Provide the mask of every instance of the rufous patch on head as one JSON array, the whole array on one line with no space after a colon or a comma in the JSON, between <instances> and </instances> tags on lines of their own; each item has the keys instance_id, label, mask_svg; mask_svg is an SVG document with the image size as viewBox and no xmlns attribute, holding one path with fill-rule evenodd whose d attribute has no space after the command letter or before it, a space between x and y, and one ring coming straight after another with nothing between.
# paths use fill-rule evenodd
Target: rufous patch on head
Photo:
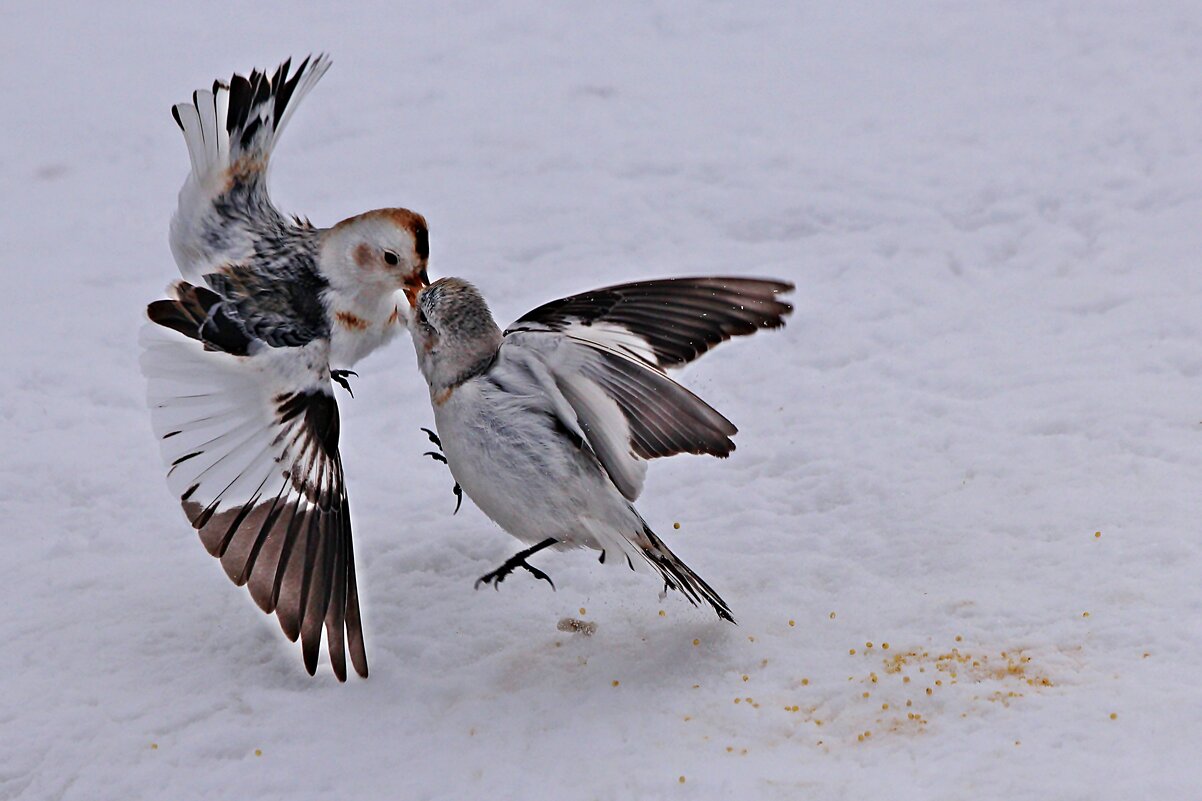
<instances>
[{"instance_id":1,"label":"rufous patch on head","mask_svg":"<svg viewBox=\"0 0 1202 801\"><path fill-rule=\"evenodd\" d=\"M348 329L357 330L366 330L370 324L366 320L350 312L344 311L337 311L335 314L336 321Z\"/></svg>"},{"instance_id":2,"label":"rufous patch on head","mask_svg":"<svg viewBox=\"0 0 1202 801\"><path fill-rule=\"evenodd\" d=\"M374 260L375 254L375 249L370 245L366 243L361 243L353 250L353 258L358 266L365 269L371 266Z\"/></svg>"}]
</instances>

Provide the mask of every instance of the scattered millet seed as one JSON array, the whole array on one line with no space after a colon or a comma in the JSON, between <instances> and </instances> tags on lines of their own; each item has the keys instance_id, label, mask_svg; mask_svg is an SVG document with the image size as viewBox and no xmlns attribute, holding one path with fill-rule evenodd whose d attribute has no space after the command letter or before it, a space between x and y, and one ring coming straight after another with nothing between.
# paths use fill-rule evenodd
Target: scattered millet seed
<instances>
[{"instance_id":1,"label":"scattered millet seed","mask_svg":"<svg viewBox=\"0 0 1202 801\"><path fill-rule=\"evenodd\" d=\"M881 647L885 650L888 650L890 646L888 642L883 642Z\"/></svg>"},{"instance_id":2,"label":"scattered millet seed","mask_svg":"<svg viewBox=\"0 0 1202 801\"><path fill-rule=\"evenodd\" d=\"M742 702L741 698L736 697L732 701L736 704L738 704Z\"/></svg>"},{"instance_id":3,"label":"scattered millet seed","mask_svg":"<svg viewBox=\"0 0 1202 801\"><path fill-rule=\"evenodd\" d=\"M1091 614L1087 611L1086 611L1082 613L1083 618L1084 617L1089 617L1090 615Z\"/></svg>"},{"instance_id":4,"label":"scattered millet seed","mask_svg":"<svg viewBox=\"0 0 1202 801\"><path fill-rule=\"evenodd\" d=\"M1112 712L1109 716L1111 720L1113 720L1117 719L1117 713Z\"/></svg>"},{"instance_id":5,"label":"scattered millet seed","mask_svg":"<svg viewBox=\"0 0 1202 801\"><path fill-rule=\"evenodd\" d=\"M809 683L809 679L807 678L802 678L801 682L802 686L807 686Z\"/></svg>"},{"instance_id":6,"label":"scattered millet seed","mask_svg":"<svg viewBox=\"0 0 1202 801\"><path fill-rule=\"evenodd\" d=\"M794 627L795 625L795 621L791 619L787 622L790 627Z\"/></svg>"},{"instance_id":7,"label":"scattered millet seed","mask_svg":"<svg viewBox=\"0 0 1202 801\"><path fill-rule=\"evenodd\" d=\"M695 646L695 647L700 645L700 640L695 638L692 642L693 646Z\"/></svg>"},{"instance_id":8,"label":"scattered millet seed","mask_svg":"<svg viewBox=\"0 0 1202 801\"><path fill-rule=\"evenodd\" d=\"M882 710L888 710L889 708L889 704L887 703L883 703L882 706Z\"/></svg>"},{"instance_id":9,"label":"scattered millet seed","mask_svg":"<svg viewBox=\"0 0 1202 801\"><path fill-rule=\"evenodd\" d=\"M1099 531L1095 531L1094 535L1095 539L1100 538L1103 534Z\"/></svg>"},{"instance_id":10,"label":"scattered millet seed","mask_svg":"<svg viewBox=\"0 0 1202 801\"><path fill-rule=\"evenodd\" d=\"M903 683L910 683L911 679L907 676L903 677Z\"/></svg>"},{"instance_id":11,"label":"scattered millet seed","mask_svg":"<svg viewBox=\"0 0 1202 801\"><path fill-rule=\"evenodd\" d=\"M612 682L612 686L614 687L618 687L620 683L619 680L613 680Z\"/></svg>"},{"instance_id":12,"label":"scattered millet seed","mask_svg":"<svg viewBox=\"0 0 1202 801\"><path fill-rule=\"evenodd\" d=\"M673 528L677 530L681 528L681 524L678 522L674 522L673 524Z\"/></svg>"},{"instance_id":13,"label":"scattered millet seed","mask_svg":"<svg viewBox=\"0 0 1202 801\"><path fill-rule=\"evenodd\" d=\"M255 749L254 753L256 757L261 757L263 753L261 749Z\"/></svg>"},{"instance_id":14,"label":"scattered millet seed","mask_svg":"<svg viewBox=\"0 0 1202 801\"><path fill-rule=\"evenodd\" d=\"M849 649L849 655L855 655L856 653L856 649L852 648L853 649Z\"/></svg>"},{"instance_id":15,"label":"scattered millet seed","mask_svg":"<svg viewBox=\"0 0 1202 801\"><path fill-rule=\"evenodd\" d=\"M907 700L906 703L906 707L911 707L912 705L912 700Z\"/></svg>"},{"instance_id":16,"label":"scattered millet seed","mask_svg":"<svg viewBox=\"0 0 1202 801\"><path fill-rule=\"evenodd\" d=\"M749 677L747 674L743 674L742 677L742 681L745 682L749 681Z\"/></svg>"},{"instance_id":17,"label":"scattered millet seed","mask_svg":"<svg viewBox=\"0 0 1202 801\"><path fill-rule=\"evenodd\" d=\"M584 607L580 607L582 608L579 608L579 613L580 615L584 615L586 614L586 610Z\"/></svg>"},{"instance_id":18,"label":"scattered millet seed","mask_svg":"<svg viewBox=\"0 0 1202 801\"><path fill-rule=\"evenodd\" d=\"M686 782L686 777L682 775L680 775L678 781L682 784Z\"/></svg>"},{"instance_id":19,"label":"scattered millet seed","mask_svg":"<svg viewBox=\"0 0 1202 801\"><path fill-rule=\"evenodd\" d=\"M869 641L865 643L865 647L869 649L873 648L873 642Z\"/></svg>"},{"instance_id":20,"label":"scattered millet seed","mask_svg":"<svg viewBox=\"0 0 1202 801\"><path fill-rule=\"evenodd\" d=\"M661 618L666 616L666 611L661 609L662 610L659 610L658 614Z\"/></svg>"},{"instance_id":21,"label":"scattered millet seed","mask_svg":"<svg viewBox=\"0 0 1202 801\"><path fill-rule=\"evenodd\" d=\"M832 619L832 620L836 618L836 612L833 611L829 613L829 618Z\"/></svg>"},{"instance_id":22,"label":"scattered millet seed","mask_svg":"<svg viewBox=\"0 0 1202 801\"><path fill-rule=\"evenodd\" d=\"M158 744L156 743L151 743L149 747L153 750L157 750L158 748Z\"/></svg>"},{"instance_id":23,"label":"scattered millet seed","mask_svg":"<svg viewBox=\"0 0 1202 801\"><path fill-rule=\"evenodd\" d=\"M927 695L931 695L934 693L933 692L932 688L928 687L925 691Z\"/></svg>"},{"instance_id":24,"label":"scattered millet seed","mask_svg":"<svg viewBox=\"0 0 1202 801\"><path fill-rule=\"evenodd\" d=\"M962 636L960 635L956 635L955 637L955 641L957 642L961 642L962 640Z\"/></svg>"}]
</instances>

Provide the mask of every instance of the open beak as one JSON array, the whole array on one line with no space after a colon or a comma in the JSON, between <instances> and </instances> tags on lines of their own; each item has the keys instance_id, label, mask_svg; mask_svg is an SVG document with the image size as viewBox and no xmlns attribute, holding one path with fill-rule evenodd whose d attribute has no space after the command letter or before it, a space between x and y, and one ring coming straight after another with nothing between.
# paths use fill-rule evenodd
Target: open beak
<instances>
[{"instance_id":1,"label":"open beak","mask_svg":"<svg viewBox=\"0 0 1202 801\"><path fill-rule=\"evenodd\" d=\"M417 299L417 295L430 283L426 267L423 267L420 271L406 278L404 282L403 289L411 307L416 307Z\"/></svg>"}]
</instances>

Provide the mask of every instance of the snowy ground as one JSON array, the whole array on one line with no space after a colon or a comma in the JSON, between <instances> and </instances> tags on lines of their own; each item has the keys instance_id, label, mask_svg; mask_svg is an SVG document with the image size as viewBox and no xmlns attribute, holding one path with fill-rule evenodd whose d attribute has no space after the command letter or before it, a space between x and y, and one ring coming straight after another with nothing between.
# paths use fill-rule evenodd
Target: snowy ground
<instances>
[{"instance_id":1,"label":"snowy ground","mask_svg":"<svg viewBox=\"0 0 1202 801\"><path fill-rule=\"evenodd\" d=\"M1194 672L1202 656L1202 9L1196 4L1011 3L831 4L788 11L746 3L644 6L453 3L430 8L378 1L370 12L332 15L295 4L195 3L167 13L132 4L10 3L0 7L0 219L3 337L0 587L0 798L664 798L1185 799L1202 794L1202 694ZM342 416L372 678L339 685L325 667L311 680L295 648L206 555L165 489L136 362L141 312L175 274L165 230L188 160L167 108L216 77L324 49L336 64L293 119L274 165L277 202L324 225L373 206L409 205L431 221L434 272L478 281L504 321L558 294L637 277L708 273L786 276L799 285L789 328L723 347L686 373L686 382L741 426L737 452L726 462L689 457L654 464L641 510L732 605L742 625L733 627L583 553L540 556L559 589L517 575L496 594L471 585L517 545L469 505L455 518L446 470L421 456L431 413L406 340L366 361ZM565 615L597 623L591 639L555 630Z\"/></svg>"}]
</instances>

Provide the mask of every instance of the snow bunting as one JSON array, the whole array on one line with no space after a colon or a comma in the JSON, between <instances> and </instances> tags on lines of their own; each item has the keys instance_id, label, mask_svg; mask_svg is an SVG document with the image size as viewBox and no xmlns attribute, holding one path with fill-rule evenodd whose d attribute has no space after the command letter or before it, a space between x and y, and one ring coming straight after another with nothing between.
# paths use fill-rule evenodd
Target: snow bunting
<instances>
[{"instance_id":1,"label":"snow bunting","mask_svg":"<svg viewBox=\"0 0 1202 801\"><path fill-rule=\"evenodd\" d=\"M274 612L289 639L301 638L305 667L315 673L323 624L333 670L341 681L346 677L344 642L361 677L368 673L358 601L347 498L338 446L339 418L331 378L349 388L347 367L389 340L403 326L408 307L397 291L408 282L424 282L429 246L425 219L400 207L369 211L322 230L297 217L285 218L270 200L265 179L273 146L296 106L330 66L327 57L303 60L293 75L287 60L271 76L257 71L219 83L172 108L191 157L191 171L181 191L170 234L171 248L184 279L171 286L172 299L150 303L142 359L154 425L168 469L168 481L206 548L267 613Z\"/></svg>"},{"instance_id":2,"label":"snow bunting","mask_svg":"<svg viewBox=\"0 0 1202 801\"><path fill-rule=\"evenodd\" d=\"M510 534L531 545L476 582L497 585L518 566L550 582L549 576L525 560L545 548L589 547L601 551L600 561L624 559L630 567L647 566L694 604L706 600L721 618L734 621L727 603L659 539L632 504L642 490L647 460L684 452L724 457L733 450L734 424L665 374L664 369L686 364L728 338L782 325L792 306L776 297L793 286L777 281L736 278L685 278L624 284L557 300L533 310L502 332L475 287L457 278L444 278L420 290L406 290L412 304L409 325L421 370L428 383L439 439L454 479L483 512Z\"/></svg>"}]
</instances>

